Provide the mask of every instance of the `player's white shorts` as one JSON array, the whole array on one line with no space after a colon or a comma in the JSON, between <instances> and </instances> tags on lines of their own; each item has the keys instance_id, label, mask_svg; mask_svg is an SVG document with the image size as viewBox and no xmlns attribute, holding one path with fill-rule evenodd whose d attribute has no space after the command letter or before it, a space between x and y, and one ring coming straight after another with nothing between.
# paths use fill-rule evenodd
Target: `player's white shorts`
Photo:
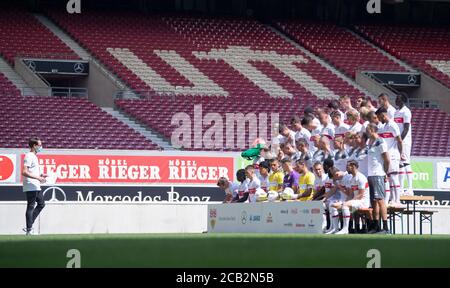
<instances>
[{"instance_id":1,"label":"player's white shorts","mask_svg":"<svg viewBox=\"0 0 450 288\"><path fill-rule=\"evenodd\" d=\"M389 152L390 159L389 172L390 173L399 172L400 168L400 157L398 154L400 153L393 153Z\"/></svg>"},{"instance_id":2,"label":"player's white shorts","mask_svg":"<svg viewBox=\"0 0 450 288\"><path fill-rule=\"evenodd\" d=\"M345 202L346 199L347 198L343 196L342 193L341 193L337 191L334 195L325 201L325 205L326 204L328 208L328 206L334 203L341 202Z\"/></svg>"},{"instance_id":3,"label":"player's white shorts","mask_svg":"<svg viewBox=\"0 0 450 288\"><path fill-rule=\"evenodd\" d=\"M367 202L369 201L359 200L350 200L346 202L352 207L352 212L354 212L358 210L359 209L364 208L368 208L370 207L370 203Z\"/></svg>"}]
</instances>

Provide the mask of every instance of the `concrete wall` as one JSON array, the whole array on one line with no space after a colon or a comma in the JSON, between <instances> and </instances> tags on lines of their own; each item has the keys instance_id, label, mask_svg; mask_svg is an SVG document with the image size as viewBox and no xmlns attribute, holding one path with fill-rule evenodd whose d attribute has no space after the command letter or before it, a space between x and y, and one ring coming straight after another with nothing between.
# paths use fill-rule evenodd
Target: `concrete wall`
<instances>
[{"instance_id":1,"label":"concrete wall","mask_svg":"<svg viewBox=\"0 0 450 288\"><path fill-rule=\"evenodd\" d=\"M102 233L201 233L207 231L207 203L201 203L90 203L68 202L47 202L46 206L36 221L34 227L35 231L40 234L79 234ZM21 202L0 202L0 235L24 234L22 230L25 226L25 217L26 201ZM438 212L433 216L433 234L450 234L450 226L448 222L450 215L450 207L424 207L420 209L431 209ZM401 235L401 220L396 220L396 233ZM423 234L430 234L429 224L423 224ZM419 233L419 220L417 214L416 221L416 233ZM412 227L413 219L410 215L410 233L414 232ZM404 233L406 234L406 215L403 220Z\"/></svg>"},{"instance_id":2,"label":"concrete wall","mask_svg":"<svg viewBox=\"0 0 450 288\"><path fill-rule=\"evenodd\" d=\"M207 230L207 204L180 204L154 203L150 204L134 203L93 203L87 204L64 202L47 202L46 206L34 224L35 233L44 234L78 234L101 233L201 233ZM0 204L0 235L17 234L24 234L22 230L25 226L25 219L26 201L22 202L4 202Z\"/></svg>"},{"instance_id":3,"label":"concrete wall","mask_svg":"<svg viewBox=\"0 0 450 288\"><path fill-rule=\"evenodd\" d=\"M87 85L89 96L89 100L101 107L114 107L114 96L115 92L119 90L124 89L121 84L114 80L102 66L95 60L91 59L89 69L90 67L89 76L87 80Z\"/></svg>"},{"instance_id":4,"label":"concrete wall","mask_svg":"<svg viewBox=\"0 0 450 288\"><path fill-rule=\"evenodd\" d=\"M46 82L45 82L37 75L26 66L23 62L21 58L16 58L15 60L15 64L14 68L17 73L21 76L27 85L33 89L38 95L43 96L50 96L51 94L51 90L49 86Z\"/></svg>"},{"instance_id":5,"label":"concrete wall","mask_svg":"<svg viewBox=\"0 0 450 288\"><path fill-rule=\"evenodd\" d=\"M377 99L378 95L382 93L389 95L391 103L395 103L395 95L392 91L380 84L380 83L369 77L360 71L357 71L356 75L356 79L355 79L357 83L366 89Z\"/></svg>"},{"instance_id":6,"label":"concrete wall","mask_svg":"<svg viewBox=\"0 0 450 288\"><path fill-rule=\"evenodd\" d=\"M420 88L415 90L416 91L411 92L411 97L417 98L425 100L432 100L439 103L439 108L444 111L450 114L450 89L445 86L429 76L423 73L421 75L421 84Z\"/></svg>"}]
</instances>

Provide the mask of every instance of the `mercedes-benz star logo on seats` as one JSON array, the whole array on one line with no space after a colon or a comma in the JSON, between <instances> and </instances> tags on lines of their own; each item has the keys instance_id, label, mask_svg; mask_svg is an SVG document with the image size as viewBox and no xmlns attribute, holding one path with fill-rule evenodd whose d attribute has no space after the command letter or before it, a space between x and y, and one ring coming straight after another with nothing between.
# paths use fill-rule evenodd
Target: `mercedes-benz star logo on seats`
<instances>
[{"instance_id":1,"label":"mercedes-benz star logo on seats","mask_svg":"<svg viewBox=\"0 0 450 288\"><path fill-rule=\"evenodd\" d=\"M45 200L45 196L47 193L52 195L51 196L49 200L46 201L53 202L66 201L66 195L64 191L61 188L53 186L54 187L50 187L45 190L44 189L43 195Z\"/></svg>"},{"instance_id":2,"label":"mercedes-benz star logo on seats","mask_svg":"<svg viewBox=\"0 0 450 288\"><path fill-rule=\"evenodd\" d=\"M83 64L78 62L79 63L75 63L74 66L74 71L77 73L82 73L84 70L84 66Z\"/></svg>"}]
</instances>

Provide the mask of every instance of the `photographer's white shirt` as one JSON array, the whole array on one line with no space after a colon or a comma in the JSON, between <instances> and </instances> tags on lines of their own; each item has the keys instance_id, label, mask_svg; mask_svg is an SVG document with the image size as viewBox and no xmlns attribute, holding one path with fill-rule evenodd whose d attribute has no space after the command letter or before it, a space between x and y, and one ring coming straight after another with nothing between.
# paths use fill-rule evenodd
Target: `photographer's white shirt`
<instances>
[{"instance_id":1,"label":"photographer's white shirt","mask_svg":"<svg viewBox=\"0 0 450 288\"><path fill-rule=\"evenodd\" d=\"M28 171L33 175L36 176L40 176L40 168L38 159L35 153L31 152L29 152L25 155L24 160L24 167L28 167ZM41 189L39 180L23 176L23 192L34 191L40 191Z\"/></svg>"}]
</instances>

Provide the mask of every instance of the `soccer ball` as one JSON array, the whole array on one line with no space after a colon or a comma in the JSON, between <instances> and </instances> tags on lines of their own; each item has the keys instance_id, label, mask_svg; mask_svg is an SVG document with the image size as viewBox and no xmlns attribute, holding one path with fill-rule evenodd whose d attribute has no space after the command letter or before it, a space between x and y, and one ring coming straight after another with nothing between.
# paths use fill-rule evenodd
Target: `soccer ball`
<instances>
[{"instance_id":1,"label":"soccer ball","mask_svg":"<svg viewBox=\"0 0 450 288\"><path fill-rule=\"evenodd\" d=\"M279 196L280 195L276 192L272 191L270 192L268 192L268 196L267 197L269 202L273 202L277 200L278 200Z\"/></svg>"},{"instance_id":2,"label":"soccer ball","mask_svg":"<svg viewBox=\"0 0 450 288\"><path fill-rule=\"evenodd\" d=\"M293 199L293 198L295 194L292 188L286 187L288 188L285 188L283 192L281 194L282 199L286 200L290 200Z\"/></svg>"},{"instance_id":3,"label":"soccer ball","mask_svg":"<svg viewBox=\"0 0 450 288\"><path fill-rule=\"evenodd\" d=\"M264 190L260 189L258 189L255 193L255 197L257 202L267 201L266 200L268 199L267 194Z\"/></svg>"}]
</instances>

